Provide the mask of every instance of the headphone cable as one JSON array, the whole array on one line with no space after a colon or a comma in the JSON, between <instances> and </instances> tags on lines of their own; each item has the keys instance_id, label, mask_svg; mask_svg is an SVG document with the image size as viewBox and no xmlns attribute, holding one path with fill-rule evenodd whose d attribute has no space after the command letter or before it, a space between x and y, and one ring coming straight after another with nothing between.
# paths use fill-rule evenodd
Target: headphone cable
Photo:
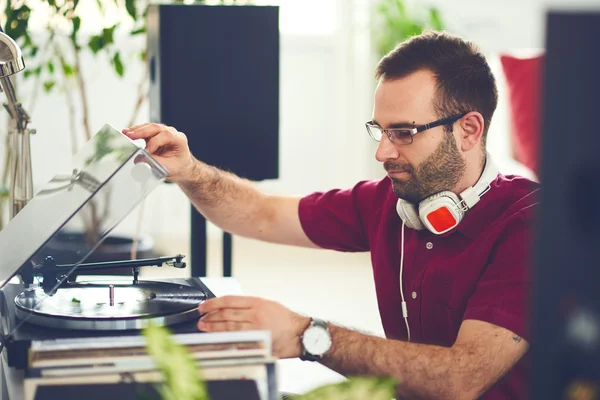
<instances>
[{"instance_id":1,"label":"headphone cable","mask_svg":"<svg viewBox=\"0 0 600 400\"><path fill-rule=\"evenodd\" d=\"M408 338L409 343L411 336L410 329L408 321L408 315L406 302L404 297L403 288L403 271L404 249L404 236L405 224L403 219L402 225L401 236L401 248L400 271L400 291L402 302L401 302L403 318L404 318L407 330Z\"/></svg>"}]
</instances>

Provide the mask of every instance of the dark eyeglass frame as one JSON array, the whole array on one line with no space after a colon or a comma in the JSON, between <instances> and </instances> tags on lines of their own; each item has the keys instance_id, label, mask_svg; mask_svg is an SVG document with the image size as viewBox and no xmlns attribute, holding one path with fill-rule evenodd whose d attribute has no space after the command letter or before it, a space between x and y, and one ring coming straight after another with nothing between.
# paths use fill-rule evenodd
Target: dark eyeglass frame
<instances>
[{"instance_id":1,"label":"dark eyeglass frame","mask_svg":"<svg viewBox=\"0 0 600 400\"><path fill-rule=\"evenodd\" d=\"M385 133L391 143L402 145L408 145L413 143L413 136L420 132L431 129L435 127L448 125L452 124L468 113L466 112L461 113L442 118L433 122L411 128L397 128L385 129L376 124L372 121L368 121L365 125L370 137L377 142L381 141L381 137L377 138L375 133L371 129ZM409 141L401 139L406 137Z\"/></svg>"}]
</instances>

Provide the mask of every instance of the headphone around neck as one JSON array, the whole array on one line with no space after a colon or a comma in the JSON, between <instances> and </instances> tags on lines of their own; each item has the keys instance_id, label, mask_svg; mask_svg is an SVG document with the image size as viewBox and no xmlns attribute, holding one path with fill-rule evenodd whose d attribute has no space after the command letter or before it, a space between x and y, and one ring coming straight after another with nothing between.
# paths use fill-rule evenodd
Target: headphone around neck
<instances>
[{"instance_id":1,"label":"headphone around neck","mask_svg":"<svg viewBox=\"0 0 600 400\"><path fill-rule=\"evenodd\" d=\"M475 185L466 189L458 196L454 193L449 191L445 191L434 194L419 202L418 206L399 198L396 207L397 212L407 227L417 230L427 229L433 233L440 235L455 228L465 216L467 211L477 204L482 196L490 189L490 184L494 181L498 174L498 168L491 158L490 154L486 152L486 163L482 175Z\"/></svg>"}]
</instances>

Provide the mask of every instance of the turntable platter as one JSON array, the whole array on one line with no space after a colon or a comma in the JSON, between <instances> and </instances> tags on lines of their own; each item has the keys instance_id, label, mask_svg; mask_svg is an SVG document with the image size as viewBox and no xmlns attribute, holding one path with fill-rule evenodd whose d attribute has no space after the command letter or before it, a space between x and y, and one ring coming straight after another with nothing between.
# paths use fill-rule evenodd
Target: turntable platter
<instances>
[{"instance_id":1,"label":"turntable platter","mask_svg":"<svg viewBox=\"0 0 600 400\"><path fill-rule=\"evenodd\" d=\"M90 330L118 330L141 329L150 321L159 325L170 325L199 317L197 305L208 298L203 291L189 286L163 282L141 281L135 285L118 282L111 283L106 282L72 283L60 288L53 296L47 296L41 288L35 288L24 291L15 298L16 312L18 318L33 324L63 329Z\"/></svg>"}]
</instances>

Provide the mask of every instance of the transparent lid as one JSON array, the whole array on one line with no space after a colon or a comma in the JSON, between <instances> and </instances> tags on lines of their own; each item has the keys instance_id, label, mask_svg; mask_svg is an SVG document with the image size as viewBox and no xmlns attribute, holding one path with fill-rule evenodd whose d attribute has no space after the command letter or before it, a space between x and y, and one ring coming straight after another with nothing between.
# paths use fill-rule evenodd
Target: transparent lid
<instances>
[{"instance_id":1,"label":"transparent lid","mask_svg":"<svg viewBox=\"0 0 600 400\"><path fill-rule=\"evenodd\" d=\"M106 124L94 136L73 158L69 169L51 179L6 226L0 233L0 289L27 264L34 266L41 265L47 256L56 257L56 263L63 263L58 254L66 238L72 235L84 236L85 240L79 241L75 258L68 261L74 265L84 261L111 231L155 188L166 179L167 171L146 152L112 126Z\"/></svg>"}]
</instances>

